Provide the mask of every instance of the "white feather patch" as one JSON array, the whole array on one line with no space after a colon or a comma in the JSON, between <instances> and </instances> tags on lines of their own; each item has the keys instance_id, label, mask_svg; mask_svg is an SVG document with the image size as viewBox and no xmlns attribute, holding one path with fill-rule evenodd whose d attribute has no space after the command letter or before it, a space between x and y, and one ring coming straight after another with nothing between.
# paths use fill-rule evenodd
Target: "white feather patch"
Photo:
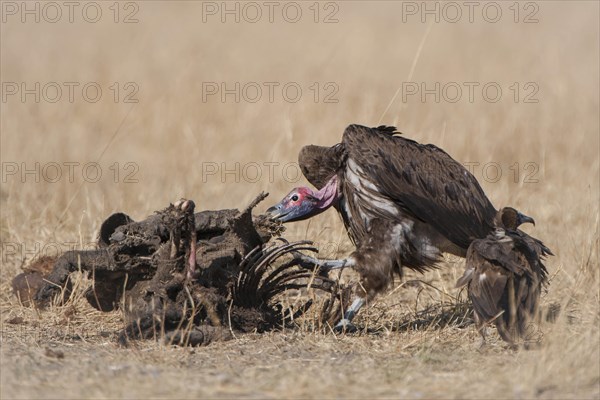
<instances>
[{"instance_id":1,"label":"white feather patch","mask_svg":"<svg viewBox=\"0 0 600 400\"><path fill-rule=\"evenodd\" d=\"M380 194L380 191L374 183L365 177L365 174L361 167L356 164L351 158L347 161L346 177L351 184L355 187L355 195L359 197L355 200L361 200L364 202L368 202L371 207L376 208L392 216L398 216L399 212L398 208L393 201ZM360 215L365 219L366 215Z\"/></svg>"}]
</instances>

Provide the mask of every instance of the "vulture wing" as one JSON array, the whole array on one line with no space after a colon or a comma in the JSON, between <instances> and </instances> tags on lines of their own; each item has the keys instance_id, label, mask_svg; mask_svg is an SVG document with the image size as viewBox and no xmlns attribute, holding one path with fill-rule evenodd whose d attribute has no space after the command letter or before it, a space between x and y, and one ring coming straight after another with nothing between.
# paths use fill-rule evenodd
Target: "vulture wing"
<instances>
[{"instance_id":1,"label":"vulture wing","mask_svg":"<svg viewBox=\"0 0 600 400\"><path fill-rule=\"evenodd\" d=\"M497 239L491 234L488 238L474 241L470 247L478 256L481 259L494 264L509 273L513 273L518 276L531 275L532 271L529 265L530 260L528 256L534 254L526 254L531 252L519 245L519 241L508 235L501 239Z\"/></svg>"},{"instance_id":2,"label":"vulture wing","mask_svg":"<svg viewBox=\"0 0 600 400\"><path fill-rule=\"evenodd\" d=\"M485 238L493 229L493 222L496 211L473 175L441 149L431 144L425 145L394 135L390 128L371 128L351 124L344 132L342 144L347 158L358 165L365 177L376 186L380 193L395 202L408 214L419 220L426 222L459 247L466 249L475 238Z\"/></svg>"},{"instance_id":3,"label":"vulture wing","mask_svg":"<svg viewBox=\"0 0 600 400\"><path fill-rule=\"evenodd\" d=\"M540 259L545 259L546 256L550 255L554 255L551 250L547 247L545 245L542 241L536 238L530 236L526 233L518 229L515 233L523 240L524 240L529 247L537 254Z\"/></svg>"},{"instance_id":4,"label":"vulture wing","mask_svg":"<svg viewBox=\"0 0 600 400\"><path fill-rule=\"evenodd\" d=\"M515 243L515 247L527 258L532 274L542 283L547 283L548 272L542 261L549 255L554 255L549 248L545 246L543 242L531 236L520 230L509 232Z\"/></svg>"},{"instance_id":5,"label":"vulture wing","mask_svg":"<svg viewBox=\"0 0 600 400\"><path fill-rule=\"evenodd\" d=\"M469 284L469 296L473 304L473 308L477 315L481 317L483 321L488 321L497 316L503 309L501 302L508 280L508 276L504 270L483 257L471 246L468 251L466 259L467 271L464 277L459 280L459 284ZM468 279L463 279L468 275Z\"/></svg>"}]
</instances>

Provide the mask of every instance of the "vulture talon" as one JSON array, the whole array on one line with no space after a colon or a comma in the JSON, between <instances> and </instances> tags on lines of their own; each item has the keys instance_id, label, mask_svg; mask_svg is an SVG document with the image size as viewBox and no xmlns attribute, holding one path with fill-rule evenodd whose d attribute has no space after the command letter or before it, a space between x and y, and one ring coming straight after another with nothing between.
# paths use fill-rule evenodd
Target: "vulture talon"
<instances>
[{"instance_id":1,"label":"vulture talon","mask_svg":"<svg viewBox=\"0 0 600 400\"><path fill-rule=\"evenodd\" d=\"M346 311L343 318L338 322L334 328L334 333L354 333L358 331L358 328L351 322L362 307L366 301L363 297L356 297L350 307Z\"/></svg>"},{"instance_id":2,"label":"vulture talon","mask_svg":"<svg viewBox=\"0 0 600 400\"><path fill-rule=\"evenodd\" d=\"M356 333L359 329L348 319L344 318L338 322L333 329L335 333L340 334L352 333Z\"/></svg>"}]
</instances>

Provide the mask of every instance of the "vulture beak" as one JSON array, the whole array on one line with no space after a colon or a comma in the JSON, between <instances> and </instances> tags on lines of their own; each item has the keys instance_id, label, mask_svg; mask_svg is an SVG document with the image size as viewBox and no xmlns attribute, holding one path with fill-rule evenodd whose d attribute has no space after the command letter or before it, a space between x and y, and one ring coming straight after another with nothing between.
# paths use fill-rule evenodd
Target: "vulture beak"
<instances>
[{"instance_id":1,"label":"vulture beak","mask_svg":"<svg viewBox=\"0 0 600 400\"><path fill-rule=\"evenodd\" d=\"M267 209L266 213L271 219L283 222L282 218L284 218L286 214L283 207L282 203L281 202Z\"/></svg>"},{"instance_id":2,"label":"vulture beak","mask_svg":"<svg viewBox=\"0 0 600 400\"><path fill-rule=\"evenodd\" d=\"M535 223L534 219L519 212L518 214L517 212L517 219L518 225L520 225L524 223L532 223L535 227Z\"/></svg>"},{"instance_id":3,"label":"vulture beak","mask_svg":"<svg viewBox=\"0 0 600 400\"><path fill-rule=\"evenodd\" d=\"M311 201L306 201L299 205L290 205L286 196L284 199L267 210L267 215L276 221L284 222L299 221L312 217L315 213L314 206Z\"/></svg>"},{"instance_id":4,"label":"vulture beak","mask_svg":"<svg viewBox=\"0 0 600 400\"><path fill-rule=\"evenodd\" d=\"M277 204L269 208L266 212L268 216L274 220L282 222L300 221L311 217L321 211L316 208L316 204L312 197L308 197L299 204L292 204L288 195Z\"/></svg>"}]
</instances>

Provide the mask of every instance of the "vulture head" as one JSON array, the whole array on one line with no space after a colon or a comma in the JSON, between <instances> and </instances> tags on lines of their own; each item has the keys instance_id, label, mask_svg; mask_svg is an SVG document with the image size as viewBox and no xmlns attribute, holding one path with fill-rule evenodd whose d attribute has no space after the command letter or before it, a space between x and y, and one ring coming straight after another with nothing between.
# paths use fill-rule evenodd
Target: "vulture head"
<instances>
[{"instance_id":1,"label":"vulture head","mask_svg":"<svg viewBox=\"0 0 600 400\"><path fill-rule=\"evenodd\" d=\"M495 218L495 223L497 227L512 230L516 230L521 224L526 223L532 223L535 227L535 223L534 219L521 213L515 209L511 207L503 207L497 214Z\"/></svg>"},{"instance_id":2,"label":"vulture head","mask_svg":"<svg viewBox=\"0 0 600 400\"><path fill-rule=\"evenodd\" d=\"M267 210L267 214L274 219L283 222L297 221L307 219L324 211L328 208L336 203L339 198L338 181L337 175L333 175L320 190L314 191L307 187L299 187L294 189L289 193L277 204L271 207Z\"/></svg>"},{"instance_id":3,"label":"vulture head","mask_svg":"<svg viewBox=\"0 0 600 400\"><path fill-rule=\"evenodd\" d=\"M328 147L312 145L306 145L300 151L298 157L298 163L303 174L310 183L318 189L323 188L337 171L340 169L343 158L343 148L338 145L332 147Z\"/></svg>"}]
</instances>

